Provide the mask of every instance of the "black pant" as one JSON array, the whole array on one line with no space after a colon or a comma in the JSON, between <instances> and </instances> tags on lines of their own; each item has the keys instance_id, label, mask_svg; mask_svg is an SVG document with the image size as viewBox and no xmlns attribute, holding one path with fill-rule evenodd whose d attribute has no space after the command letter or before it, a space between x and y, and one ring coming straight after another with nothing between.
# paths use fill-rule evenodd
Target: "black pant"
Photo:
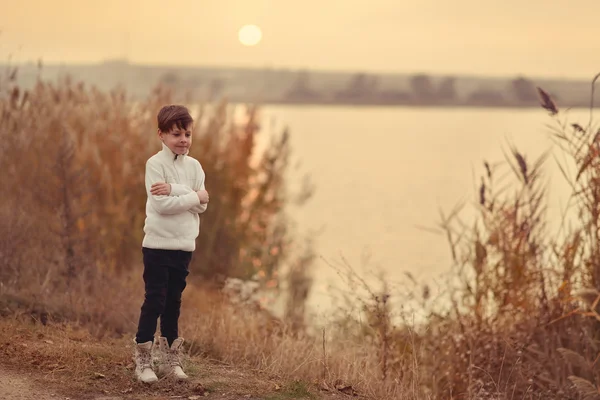
<instances>
[{"instance_id":1,"label":"black pant","mask_svg":"<svg viewBox=\"0 0 600 400\"><path fill-rule=\"evenodd\" d=\"M143 277L145 285L145 298L141 310L136 337L137 343L144 343L153 340L156 331L158 318L160 317L160 327L161 335L167 338L170 346L178 336L178 321L180 314L181 299L182 293L186 286L186 278L189 272L188 267L192 256L191 252L175 250L165 250L142 248L144 267Z\"/></svg>"}]
</instances>

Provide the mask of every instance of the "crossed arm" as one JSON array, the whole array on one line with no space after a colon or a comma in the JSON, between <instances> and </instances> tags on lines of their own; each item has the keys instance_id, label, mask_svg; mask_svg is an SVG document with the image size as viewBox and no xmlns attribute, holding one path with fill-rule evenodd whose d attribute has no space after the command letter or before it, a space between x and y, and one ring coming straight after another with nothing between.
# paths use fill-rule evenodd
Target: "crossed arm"
<instances>
[{"instance_id":1,"label":"crossed arm","mask_svg":"<svg viewBox=\"0 0 600 400\"><path fill-rule=\"evenodd\" d=\"M147 163L146 170L145 184L149 199L153 207L161 214L176 214L188 211L195 213L202 213L206 210L209 199L208 193L204 188L203 183L200 190L196 191L186 185L174 184L175 188L172 188L170 184L164 183L164 178L162 174L160 166L153 165L152 163ZM168 192L164 193L167 188Z\"/></svg>"},{"instance_id":2,"label":"crossed arm","mask_svg":"<svg viewBox=\"0 0 600 400\"><path fill-rule=\"evenodd\" d=\"M182 196L187 195L190 193L196 193L198 197L200 204L194 206L187 211L200 214L206 211L209 200L209 194L205 189L204 182L201 186L200 190L196 191L184 184L157 182L152 185L150 191L152 195L177 196Z\"/></svg>"}]
</instances>

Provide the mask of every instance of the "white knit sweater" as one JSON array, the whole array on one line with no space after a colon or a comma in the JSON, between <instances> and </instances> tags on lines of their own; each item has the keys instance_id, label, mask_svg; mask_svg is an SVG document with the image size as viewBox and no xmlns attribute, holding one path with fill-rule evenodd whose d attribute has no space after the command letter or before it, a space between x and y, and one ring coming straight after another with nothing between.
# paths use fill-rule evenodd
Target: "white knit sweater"
<instances>
[{"instance_id":1,"label":"white knit sweater","mask_svg":"<svg viewBox=\"0 0 600 400\"><path fill-rule=\"evenodd\" d=\"M199 162L195 159L187 155L176 155L164 143L161 151L149 158L146 164L145 183L148 198L146 205L146 217L144 229L145 235L142 243L143 247L155 249L194 251L196 238L198 237L200 221L199 215L207 210L207 204L201 205L196 191L205 189L205 174ZM171 184L171 192L169 196L161 195L157 196L151 195L150 190L153 183L164 182Z\"/></svg>"}]
</instances>

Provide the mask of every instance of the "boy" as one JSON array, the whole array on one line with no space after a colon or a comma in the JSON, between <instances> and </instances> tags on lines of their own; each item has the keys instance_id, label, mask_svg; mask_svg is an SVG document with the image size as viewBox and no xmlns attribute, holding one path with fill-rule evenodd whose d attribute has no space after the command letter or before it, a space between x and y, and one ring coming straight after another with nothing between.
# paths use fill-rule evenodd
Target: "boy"
<instances>
[{"instance_id":1,"label":"boy","mask_svg":"<svg viewBox=\"0 0 600 400\"><path fill-rule=\"evenodd\" d=\"M175 105L162 107L157 116L158 136L162 143L162 150L147 160L145 175L145 184L148 196L146 207L145 234L142 245L144 268L145 297L141 310L135 344L136 377L145 384L159 380L152 368L152 348L159 316L161 335L158 340L160 352L158 373L171 375L178 379L187 379L178 356L184 340L177 335L182 293L185 287L188 268L199 232L199 214L206 212L209 196L204 184L205 174L198 160L187 155L192 141L193 120L186 107Z\"/></svg>"}]
</instances>

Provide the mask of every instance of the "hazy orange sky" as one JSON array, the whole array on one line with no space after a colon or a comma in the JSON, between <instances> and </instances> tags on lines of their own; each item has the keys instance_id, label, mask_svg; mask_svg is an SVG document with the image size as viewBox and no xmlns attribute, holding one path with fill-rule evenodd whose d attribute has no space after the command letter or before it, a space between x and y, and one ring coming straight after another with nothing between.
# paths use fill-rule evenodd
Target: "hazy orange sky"
<instances>
[{"instance_id":1,"label":"hazy orange sky","mask_svg":"<svg viewBox=\"0 0 600 400\"><path fill-rule=\"evenodd\" d=\"M42 59L47 63L94 62L109 58L126 57L132 62L169 64L300 68L411 73L418 72L505 76L519 74L542 77L568 77L589 79L600 70L600 25L597 20L600 15L600 0L486 0L208 0L94 0L75 2L63 0L0 0L0 61L6 60L11 53L18 62ZM244 47L237 41L237 31L243 24L258 24L263 30L263 41L256 47Z\"/></svg>"}]
</instances>

